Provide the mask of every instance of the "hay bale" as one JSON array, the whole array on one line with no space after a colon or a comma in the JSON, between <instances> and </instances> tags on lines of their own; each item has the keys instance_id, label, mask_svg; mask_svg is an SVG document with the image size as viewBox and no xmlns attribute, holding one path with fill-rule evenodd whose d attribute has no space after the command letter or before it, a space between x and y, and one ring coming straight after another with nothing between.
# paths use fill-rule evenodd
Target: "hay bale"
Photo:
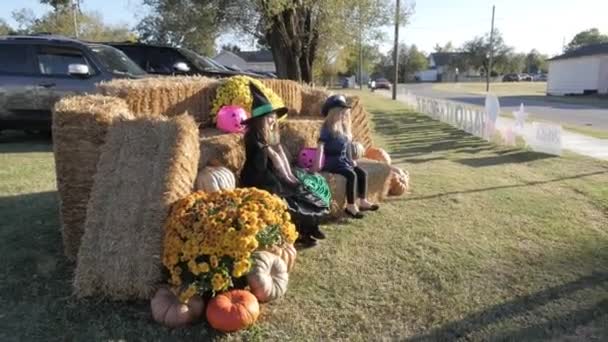
<instances>
[{"instance_id":1,"label":"hay bale","mask_svg":"<svg viewBox=\"0 0 608 342\"><path fill-rule=\"evenodd\" d=\"M358 161L358 165L366 171L368 175L368 199L373 202L381 202L387 195L390 187L391 173L391 169L389 165L370 160L362 159ZM338 217L342 215L346 202L346 179L340 175L323 172L322 174L328 182L332 193L332 201L330 211L330 217Z\"/></svg>"},{"instance_id":2,"label":"hay bale","mask_svg":"<svg viewBox=\"0 0 608 342\"><path fill-rule=\"evenodd\" d=\"M305 116L309 116L322 117L321 109L323 104L327 98L331 95L326 89L310 87L306 86L302 88L302 102L301 111L300 115Z\"/></svg>"},{"instance_id":3,"label":"hay bale","mask_svg":"<svg viewBox=\"0 0 608 342\"><path fill-rule=\"evenodd\" d=\"M318 143L318 139L323 122L323 120L319 118L305 118L301 118L284 120L280 125L281 131L281 142L288 157L291 162L295 162L298 155L302 148L307 147L316 147Z\"/></svg>"},{"instance_id":4,"label":"hay bale","mask_svg":"<svg viewBox=\"0 0 608 342\"><path fill-rule=\"evenodd\" d=\"M223 166L229 169L237 175L237 180L245 161L245 148L243 134L235 133L224 133L214 128L207 128L200 131L200 155L199 170L209 166Z\"/></svg>"},{"instance_id":5,"label":"hay bale","mask_svg":"<svg viewBox=\"0 0 608 342\"><path fill-rule=\"evenodd\" d=\"M199 155L198 128L193 117L183 115L171 119L163 118L145 118L117 123L109 130L106 142L103 146L87 211L84 236L79 251L74 283L75 292L78 297L100 295L113 299L148 299L156 284L163 279L161 257L164 232L163 227L170 204L191 192L196 177Z\"/></svg>"},{"instance_id":6,"label":"hay bale","mask_svg":"<svg viewBox=\"0 0 608 342\"><path fill-rule=\"evenodd\" d=\"M86 215L86 208L96 169L101 147L105 140L107 130L114 122L126 119L132 119L132 115L124 101L114 97L108 97L97 95L66 97L55 105L53 110L52 131L57 184L60 202L61 228L65 254L68 259L75 260L78 252Z\"/></svg>"},{"instance_id":7,"label":"hay bale","mask_svg":"<svg viewBox=\"0 0 608 342\"><path fill-rule=\"evenodd\" d=\"M352 126L353 136L353 140L359 142L363 144L365 148L373 147L373 140L372 136L373 132L370 113L366 111L360 98L355 96L351 96L346 99L352 107L351 112Z\"/></svg>"},{"instance_id":8,"label":"hay bale","mask_svg":"<svg viewBox=\"0 0 608 342\"><path fill-rule=\"evenodd\" d=\"M186 112L193 116L199 124L206 125L211 124L209 115L215 93L220 83L217 79L202 77L183 76L179 77L167 77L149 78L134 80L122 79L99 83L97 87L102 94L124 98L130 109L137 117L150 116L154 117L164 115L171 117L179 115Z\"/></svg>"},{"instance_id":9,"label":"hay bale","mask_svg":"<svg viewBox=\"0 0 608 342\"><path fill-rule=\"evenodd\" d=\"M292 117L296 116L301 115L302 107L302 87L299 83L290 80L268 79L261 80L263 84L275 92L283 101L285 105L289 110L288 114Z\"/></svg>"}]
</instances>

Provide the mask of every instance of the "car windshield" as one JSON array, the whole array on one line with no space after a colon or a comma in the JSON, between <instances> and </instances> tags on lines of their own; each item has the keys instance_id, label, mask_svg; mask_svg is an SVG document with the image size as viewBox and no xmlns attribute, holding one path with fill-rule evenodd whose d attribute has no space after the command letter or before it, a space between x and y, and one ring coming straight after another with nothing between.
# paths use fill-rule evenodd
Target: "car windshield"
<instances>
[{"instance_id":1,"label":"car windshield","mask_svg":"<svg viewBox=\"0 0 608 342\"><path fill-rule=\"evenodd\" d=\"M91 49L106 69L113 73L120 74L125 74L133 76L139 76L144 75L147 73L121 51L113 47L102 45L90 45Z\"/></svg>"},{"instance_id":2,"label":"car windshield","mask_svg":"<svg viewBox=\"0 0 608 342\"><path fill-rule=\"evenodd\" d=\"M202 70L208 71L211 70L217 70L217 68L203 57L190 50L182 48L178 50L192 63L198 68Z\"/></svg>"}]
</instances>

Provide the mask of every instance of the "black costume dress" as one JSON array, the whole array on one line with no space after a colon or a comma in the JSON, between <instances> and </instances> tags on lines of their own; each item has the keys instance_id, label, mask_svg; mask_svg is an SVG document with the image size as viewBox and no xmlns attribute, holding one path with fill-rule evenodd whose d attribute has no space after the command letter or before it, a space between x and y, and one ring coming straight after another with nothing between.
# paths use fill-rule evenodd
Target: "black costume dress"
<instances>
[{"instance_id":1,"label":"black costume dress","mask_svg":"<svg viewBox=\"0 0 608 342\"><path fill-rule=\"evenodd\" d=\"M292 185L285 182L279 177L268 154L268 146L261 143L255 134L247 132L245 136L246 160L240 176L240 186L245 187L255 187L259 189L265 190L282 198L286 203L293 221L301 235L309 235L318 228L319 221L321 217L329 213L329 205L301 184L296 185Z\"/></svg>"}]
</instances>

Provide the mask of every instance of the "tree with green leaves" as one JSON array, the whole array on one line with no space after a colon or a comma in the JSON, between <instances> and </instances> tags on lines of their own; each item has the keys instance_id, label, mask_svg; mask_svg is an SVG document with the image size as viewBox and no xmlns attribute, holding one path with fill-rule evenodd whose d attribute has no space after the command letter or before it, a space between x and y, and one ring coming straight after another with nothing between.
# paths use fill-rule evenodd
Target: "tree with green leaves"
<instances>
[{"instance_id":1,"label":"tree with green leaves","mask_svg":"<svg viewBox=\"0 0 608 342\"><path fill-rule=\"evenodd\" d=\"M434 51L438 53L447 52L455 52L455 48L450 40L445 45L441 46L440 44L436 44L434 47Z\"/></svg>"},{"instance_id":2,"label":"tree with green leaves","mask_svg":"<svg viewBox=\"0 0 608 342\"><path fill-rule=\"evenodd\" d=\"M306 82L312 82L315 57L328 53L322 49L333 48L336 44L342 47L356 45L361 41L368 42L382 35L381 26L392 22L394 17L394 5L392 0L329 0L325 1L309 0L144 0L145 4L151 7L151 14L140 23L137 29L144 40L161 42L174 45L195 47L197 51L210 50L220 32L230 29L254 36L270 48L280 77ZM404 5L402 22L406 23L411 9Z\"/></svg>"},{"instance_id":3,"label":"tree with green leaves","mask_svg":"<svg viewBox=\"0 0 608 342\"><path fill-rule=\"evenodd\" d=\"M48 33L67 36L74 36L73 13L68 7L54 11L50 11L40 17L36 17L31 10L24 9L13 12L13 18L18 24L18 33L23 34ZM116 26L105 24L101 15L96 12L78 13L79 31L79 38L84 40L95 41L118 41L131 40L135 39L135 35L125 26L120 25Z\"/></svg>"},{"instance_id":4,"label":"tree with green leaves","mask_svg":"<svg viewBox=\"0 0 608 342\"><path fill-rule=\"evenodd\" d=\"M580 32L574 36L574 37L566 47L566 51L570 51L586 45L602 43L608 43L608 35L602 33L596 28L591 28L591 29Z\"/></svg>"},{"instance_id":5,"label":"tree with green leaves","mask_svg":"<svg viewBox=\"0 0 608 342\"><path fill-rule=\"evenodd\" d=\"M548 67L547 62L548 56L544 55L537 51L538 50L533 49L527 54L525 58L526 72L531 74L544 73L548 72Z\"/></svg>"},{"instance_id":6,"label":"tree with green leaves","mask_svg":"<svg viewBox=\"0 0 608 342\"><path fill-rule=\"evenodd\" d=\"M481 37L476 37L469 41L465 42L462 49L466 54L466 59L469 66L481 71L483 74L487 74L489 68L490 46L490 34L487 34ZM509 55L513 49L505 44L501 34L499 31L495 30L493 38L493 61L492 74L496 73L496 70L504 69L506 64L508 64Z\"/></svg>"},{"instance_id":7,"label":"tree with green leaves","mask_svg":"<svg viewBox=\"0 0 608 342\"><path fill-rule=\"evenodd\" d=\"M40 3L49 5L53 7L55 11L67 8L68 7L72 4L72 0L40 0Z\"/></svg>"},{"instance_id":8,"label":"tree with green leaves","mask_svg":"<svg viewBox=\"0 0 608 342\"><path fill-rule=\"evenodd\" d=\"M0 18L0 35L8 35L13 33L14 32L13 30L8 24L5 20Z\"/></svg>"}]
</instances>

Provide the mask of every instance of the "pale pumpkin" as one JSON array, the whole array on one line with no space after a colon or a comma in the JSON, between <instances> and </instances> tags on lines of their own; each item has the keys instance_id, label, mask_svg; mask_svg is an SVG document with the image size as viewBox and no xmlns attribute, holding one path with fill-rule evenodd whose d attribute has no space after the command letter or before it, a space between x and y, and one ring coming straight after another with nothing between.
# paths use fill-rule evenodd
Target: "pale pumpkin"
<instances>
[{"instance_id":1,"label":"pale pumpkin","mask_svg":"<svg viewBox=\"0 0 608 342\"><path fill-rule=\"evenodd\" d=\"M278 255L265 251L259 251L252 254L253 265L247 277L248 283L251 291L260 302L266 302L280 298L286 293L289 277L287 269L287 264Z\"/></svg>"},{"instance_id":2,"label":"pale pumpkin","mask_svg":"<svg viewBox=\"0 0 608 342\"><path fill-rule=\"evenodd\" d=\"M398 196L402 195L409 190L409 173L397 167L393 166L391 168L391 178L389 190L389 195L394 196Z\"/></svg>"},{"instance_id":3,"label":"pale pumpkin","mask_svg":"<svg viewBox=\"0 0 608 342\"><path fill-rule=\"evenodd\" d=\"M254 324L258 317L260 312L259 303L255 296L249 292L244 290L232 290L217 295L208 302L206 313L207 321L213 328L222 332L234 332L248 327Z\"/></svg>"},{"instance_id":4,"label":"pale pumpkin","mask_svg":"<svg viewBox=\"0 0 608 342\"><path fill-rule=\"evenodd\" d=\"M213 192L221 190L230 190L235 188L236 182L234 174L230 170L225 167L219 166L210 166L205 168L199 172L196 182L196 190L199 190L207 192Z\"/></svg>"},{"instance_id":5,"label":"pale pumpkin","mask_svg":"<svg viewBox=\"0 0 608 342\"><path fill-rule=\"evenodd\" d=\"M271 247L268 251L279 256L287 265L287 271L291 273L291 271L295 265L296 258L297 256L297 252L295 248L292 244L287 244L287 243L280 246L275 246Z\"/></svg>"},{"instance_id":6,"label":"pale pumpkin","mask_svg":"<svg viewBox=\"0 0 608 342\"><path fill-rule=\"evenodd\" d=\"M391 160L390 156L384 149L375 147L371 147L366 150L365 154L365 158L378 161L386 164L389 165L391 164Z\"/></svg>"},{"instance_id":7,"label":"pale pumpkin","mask_svg":"<svg viewBox=\"0 0 608 342\"><path fill-rule=\"evenodd\" d=\"M365 153L365 148L361 143L357 142L353 142L351 145L352 158L355 160L357 160L363 157Z\"/></svg>"},{"instance_id":8,"label":"pale pumpkin","mask_svg":"<svg viewBox=\"0 0 608 342\"><path fill-rule=\"evenodd\" d=\"M153 317L155 321L168 327L174 328L184 326L198 320L202 316L204 305L203 299L200 296L196 295L190 298L187 303L181 303L179 299L172 291L165 287L161 287L157 291L153 298L151 300L151 309Z\"/></svg>"}]
</instances>

